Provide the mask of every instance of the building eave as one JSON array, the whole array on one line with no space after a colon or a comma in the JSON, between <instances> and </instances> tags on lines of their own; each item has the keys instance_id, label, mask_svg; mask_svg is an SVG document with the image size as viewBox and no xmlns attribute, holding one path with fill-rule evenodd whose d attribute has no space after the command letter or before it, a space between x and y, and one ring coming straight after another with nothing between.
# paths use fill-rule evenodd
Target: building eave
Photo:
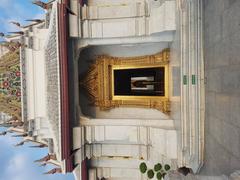
<instances>
[{"instance_id":1,"label":"building eave","mask_svg":"<svg viewBox=\"0 0 240 180\"><path fill-rule=\"evenodd\" d=\"M58 4L58 8L59 36L59 48L60 70L60 79L61 83L60 87L61 93L61 137L62 141L61 145L62 153L62 160L65 161L65 172L72 172L74 168L73 164L72 149L72 131L71 124L69 116L69 92L68 87L69 89L69 85L68 78L69 80L68 71L68 44L67 46L68 40L68 23L67 12L65 7L68 2L67 0L64 3Z\"/></svg>"}]
</instances>

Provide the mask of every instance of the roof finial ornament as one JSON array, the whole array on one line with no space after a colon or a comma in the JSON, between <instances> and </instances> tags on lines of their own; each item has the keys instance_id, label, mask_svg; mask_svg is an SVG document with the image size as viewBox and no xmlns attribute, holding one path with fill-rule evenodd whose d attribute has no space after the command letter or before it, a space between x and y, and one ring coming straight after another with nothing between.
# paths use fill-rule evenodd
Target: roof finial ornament
<instances>
[{"instance_id":1,"label":"roof finial ornament","mask_svg":"<svg viewBox=\"0 0 240 180\"><path fill-rule=\"evenodd\" d=\"M33 1L32 3L46 10L50 9L52 6L52 4L50 3L45 3L41 1L37 0Z\"/></svg>"},{"instance_id":2,"label":"roof finial ornament","mask_svg":"<svg viewBox=\"0 0 240 180\"><path fill-rule=\"evenodd\" d=\"M44 167L49 164L60 167L60 165L50 161L43 163L38 166L43 167Z\"/></svg>"},{"instance_id":3,"label":"roof finial ornament","mask_svg":"<svg viewBox=\"0 0 240 180\"><path fill-rule=\"evenodd\" d=\"M62 173L62 169L60 168L55 168L51 170L43 174L45 174L45 175L49 174Z\"/></svg>"},{"instance_id":4,"label":"roof finial ornament","mask_svg":"<svg viewBox=\"0 0 240 180\"><path fill-rule=\"evenodd\" d=\"M10 33L20 35L24 35L24 32L22 31L17 31L15 32L7 32Z\"/></svg>"},{"instance_id":5,"label":"roof finial ornament","mask_svg":"<svg viewBox=\"0 0 240 180\"><path fill-rule=\"evenodd\" d=\"M28 20L24 20L27 21L38 23L41 23L45 21L46 20L40 19L26 19Z\"/></svg>"},{"instance_id":6,"label":"roof finial ornament","mask_svg":"<svg viewBox=\"0 0 240 180\"><path fill-rule=\"evenodd\" d=\"M24 123L20 121L18 122L10 122L10 125L14 127L20 127L24 125Z\"/></svg>"},{"instance_id":7,"label":"roof finial ornament","mask_svg":"<svg viewBox=\"0 0 240 180\"><path fill-rule=\"evenodd\" d=\"M41 145L30 146L28 147L35 148L42 148L49 147L45 144L39 144Z\"/></svg>"},{"instance_id":8,"label":"roof finial ornament","mask_svg":"<svg viewBox=\"0 0 240 180\"><path fill-rule=\"evenodd\" d=\"M15 25L20 28L21 28L21 24L18 22L14 21L10 21L11 24Z\"/></svg>"},{"instance_id":9,"label":"roof finial ornament","mask_svg":"<svg viewBox=\"0 0 240 180\"><path fill-rule=\"evenodd\" d=\"M48 155L38 160L33 161L36 162L46 162L50 160L50 159L54 160L58 160L56 159L56 155L54 154L48 154Z\"/></svg>"},{"instance_id":10,"label":"roof finial ornament","mask_svg":"<svg viewBox=\"0 0 240 180\"><path fill-rule=\"evenodd\" d=\"M25 145L23 144L27 141L25 140L23 141L22 141L15 145L15 147Z\"/></svg>"},{"instance_id":11,"label":"roof finial ornament","mask_svg":"<svg viewBox=\"0 0 240 180\"><path fill-rule=\"evenodd\" d=\"M24 137L28 136L27 132L26 134L25 132L24 134L12 135L12 137Z\"/></svg>"}]
</instances>

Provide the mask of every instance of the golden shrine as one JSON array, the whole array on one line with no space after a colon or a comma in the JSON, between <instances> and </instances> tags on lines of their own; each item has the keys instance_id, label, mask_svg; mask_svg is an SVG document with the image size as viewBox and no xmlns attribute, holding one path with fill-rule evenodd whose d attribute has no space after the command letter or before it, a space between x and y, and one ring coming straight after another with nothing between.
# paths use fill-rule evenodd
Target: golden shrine
<instances>
[{"instance_id":1,"label":"golden shrine","mask_svg":"<svg viewBox=\"0 0 240 180\"><path fill-rule=\"evenodd\" d=\"M170 107L168 89L168 66L170 53L169 49L165 49L160 53L152 55L143 56L137 57L113 57L105 55L98 56L95 63L91 66L84 79L80 80L80 86L87 90L94 105L100 107L100 109L105 110L121 106L129 106L151 108L158 109L164 113L168 113ZM116 94L116 90L114 86L116 85L115 71L119 70L148 69L152 68L162 68L164 73L163 74L164 87L163 88L164 93L161 95L154 95L147 93L148 95L143 94L139 95L133 94L135 93L120 95Z\"/></svg>"}]
</instances>

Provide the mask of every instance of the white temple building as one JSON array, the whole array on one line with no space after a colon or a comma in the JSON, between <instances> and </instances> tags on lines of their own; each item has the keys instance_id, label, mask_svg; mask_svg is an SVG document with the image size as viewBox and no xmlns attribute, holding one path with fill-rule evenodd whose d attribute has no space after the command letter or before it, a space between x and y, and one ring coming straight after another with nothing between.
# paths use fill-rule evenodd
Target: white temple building
<instances>
[{"instance_id":1,"label":"white temple building","mask_svg":"<svg viewBox=\"0 0 240 180\"><path fill-rule=\"evenodd\" d=\"M74 172L77 179L89 179L104 178L141 179L145 178L139 173L139 164L143 161L152 166L158 162L170 164L172 168L187 166L197 173L203 164L203 149L204 137L203 133L204 115L204 82L204 74L202 53L192 46L202 46L201 21L192 21L201 17L201 2L193 1L189 4L183 1L166 0L150 1L141 0L131 1L96 1L80 2L72 0L62 2L54 1L47 11L46 21L28 28L23 28L24 35L21 41L28 46L21 49L22 77L22 90L23 118L28 125L28 133L33 137L50 140L54 144L50 148L61 165L62 172ZM112 84L125 83L127 88L127 81L121 79L122 75L113 77L115 72L121 72L121 68L134 74L130 78L145 76L150 73L159 75L147 75L158 81L159 77L163 76L162 89L146 90L124 90L113 89ZM193 13L190 19L186 17L186 13ZM115 91L124 91L117 95ZM165 91L160 95L155 92ZM104 69L109 67L110 73ZM113 79L106 80L110 75ZM158 72L162 68L163 74ZM110 94L110 89L115 92ZM91 79L95 77L95 82ZM191 31L187 31L190 27Z\"/></svg>"}]
</instances>

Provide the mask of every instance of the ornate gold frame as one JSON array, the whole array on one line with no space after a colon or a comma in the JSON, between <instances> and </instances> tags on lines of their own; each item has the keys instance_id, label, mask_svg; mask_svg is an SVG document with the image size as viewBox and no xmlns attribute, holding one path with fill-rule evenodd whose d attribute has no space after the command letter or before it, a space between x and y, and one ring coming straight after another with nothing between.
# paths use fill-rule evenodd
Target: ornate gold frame
<instances>
[{"instance_id":1,"label":"ornate gold frame","mask_svg":"<svg viewBox=\"0 0 240 180\"><path fill-rule=\"evenodd\" d=\"M125 58L106 56L108 55L97 56L96 63L92 65L84 79L80 81L80 85L85 88L90 95L92 102L93 100L94 105L99 106L103 110L107 110L115 107L124 106L129 106L150 108L154 108L159 110L165 113L169 113L169 72L169 59L170 53L169 49L165 49L160 53L153 55L144 56L136 57L129 57ZM164 67L165 71L165 96L114 96L114 78L113 74L114 70L119 69L123 69L150 68L153 67Z\"/></svg>"}]
</instances>

